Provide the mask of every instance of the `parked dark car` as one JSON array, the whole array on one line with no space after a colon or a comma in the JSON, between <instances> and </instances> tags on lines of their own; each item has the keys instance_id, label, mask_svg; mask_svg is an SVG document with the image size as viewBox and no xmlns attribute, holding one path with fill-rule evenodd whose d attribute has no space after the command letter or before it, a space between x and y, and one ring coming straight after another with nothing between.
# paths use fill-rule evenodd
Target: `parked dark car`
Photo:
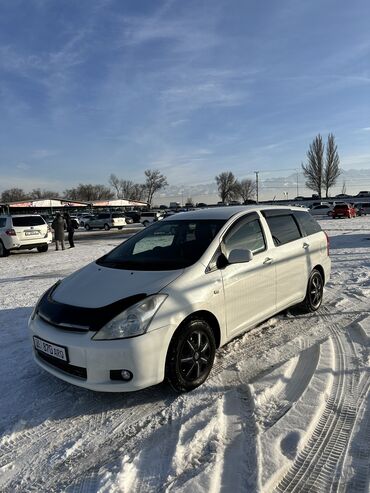
<instances>
[{"instance_id":1,"label":"parked dark car","mask_svg":"<svg viewBox=\"0 0 370 493\"><path fill-rule=\"evenodd\" d=\"M141 215L139 211L125 211L124 215L125 215L126 218L131 218L134 223L139 223Z\"/></svg>"}]
</instances>

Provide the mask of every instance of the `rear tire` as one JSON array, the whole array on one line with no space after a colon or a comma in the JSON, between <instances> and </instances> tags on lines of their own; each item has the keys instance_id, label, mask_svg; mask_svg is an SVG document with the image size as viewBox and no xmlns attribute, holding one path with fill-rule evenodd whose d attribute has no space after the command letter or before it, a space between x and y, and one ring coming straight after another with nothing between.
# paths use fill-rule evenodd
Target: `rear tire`
<instances>
[{"instance_id":1,"label":"rear tire","mask_svg":"<svg viewBox=\"0 0 370 493\"><path fill-rule=\"evenodd\" d=\"M110 226L106 223L105 225L104 223L104 230L106 231L110 230Z\"/></svg>"},{"instance_id":2,"label":"rear tire","mask_svg":"<svg viewBox=\"0 0 370 493\"><path fill-rule=\"evenodd\" d=\"M0 239L0 257L5 257L9 255L10 253L10 251L8 249L7 250Z\"/></svg>"},{"instance_id":3,"label":"rear tire","mask_svg":"<svg viewBox=\"0 0 370 493\"><path fill-rule=\"evenodd\" d=\"M143 223L144 227L146 227L150 224L149 223L148 221L144 221Z\"/></svg>"},{"instance_id":4,"label":"rear tire","mask_svg":"<svg viewBox=\"0 0 370 493\"><path fill-rule=\"evenodd\" d=\"M176 332L170 343L166 363L166 376L173 388L179 392L185 392L193 390L202 384L207 378L212 368L214 360L216 348L215 337L208 323L203 320L194 319L190 321Z\"/></svg>"},{"instance_id":5,"label":"rear tire","mask_svg":"<svg viewBox=\"0 0 370 493\"><path fill-rule=\"evenodd\" d=\"M124 227L120 226L119 225L118 230L122 230L123 228Z\"/></svg>"},{"instance_id":6,"label":"rear tire","mask_svg":"<svg viewBox=\"0 0 370 493\"><path fill-rule=\"evenodd\" d=\"M302 304L305 311L309 312L313 312L318 310L321 305L323 297L323 293L324 283L321 273L317 269L313 269L311 273L308 281L306 295L305 299Z\"/></svg>"},{"instance_id":7,"label":"rear tire","mask_svg":"<svg viewBox=\"0 0 370 493\"><path fill-rule=\"evenodd\" d=\"M39 253L43 253L48 251L48 246L47 244L42 246L37 247L37 249Z\"/></svg>"},{"instance_id":8,"label":"rear tire","mask_svg":"<svg viewBox=\"0 0 370 493\"><path fill-rule=\"evenodd\" d=\"M89 224L85 224L85 230L89 231L91 228Z\"/></svg>"}]
</instances>

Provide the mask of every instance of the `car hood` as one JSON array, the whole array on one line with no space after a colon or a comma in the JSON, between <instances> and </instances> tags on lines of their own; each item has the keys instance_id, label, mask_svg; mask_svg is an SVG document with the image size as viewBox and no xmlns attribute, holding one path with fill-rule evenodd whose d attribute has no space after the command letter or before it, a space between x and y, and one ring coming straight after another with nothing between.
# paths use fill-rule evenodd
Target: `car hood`
<instances>
[{"instance_id":1,"label":"car hood","mask_svg":"<svg viewBox=\"0 0 370 493\"><path fill-rule=\"evenodd\" d=\"M88 308L97 308L106 306L128 297L134 296L138 294L144 294L149 295L157 293L178 277L184 269L172 271L137 271L109 268L92 263L63 280L56 288L53 292L52 299L59 303Z\"/></svg>"}]
</instances>

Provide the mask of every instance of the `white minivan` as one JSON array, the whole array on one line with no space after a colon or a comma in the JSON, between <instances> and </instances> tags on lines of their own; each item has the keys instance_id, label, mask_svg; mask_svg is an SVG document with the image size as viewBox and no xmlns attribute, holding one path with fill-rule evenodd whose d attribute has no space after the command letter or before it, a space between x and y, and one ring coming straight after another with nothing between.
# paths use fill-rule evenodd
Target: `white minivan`
<instances>
[{"instance_id":1,"label":"white minivan","mask_svg":"<svg viewBox=\"0 0 370 493\"><path fill-rule=\"evenodd\" d=\"M216 349L260 322L289 307L301 303L309 311L317 311L322 301L324 284L329 279L331 266L327 237L310 213L298 207L241 206L206 209L182 213L157 222L136 234L102 257L54 285L40 298L29 320L35 360L41 367L67 382L98 391L135 391L168 380L177 391L189 391L203 383L211 371Z\"/></svg>"}]
</instances>

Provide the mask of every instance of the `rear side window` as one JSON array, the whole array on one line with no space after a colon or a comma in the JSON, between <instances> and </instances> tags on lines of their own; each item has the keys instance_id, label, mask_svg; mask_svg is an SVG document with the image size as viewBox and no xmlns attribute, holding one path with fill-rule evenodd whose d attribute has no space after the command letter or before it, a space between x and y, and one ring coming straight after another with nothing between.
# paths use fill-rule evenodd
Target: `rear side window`
<instances>
[{"instance_id":1,"label":"rear side window","mask_svg":"<svg viewBox=\"0 0 370 493\"><path fill-rule=\"evenodd\" d=\"M0 228L4 228L6 224L6 218L0 218Z\"/></svg>"},{"instance_id":2,"label":"rear side window","mask_svg":"<svg viewBox=\"0 0 370 493\"><path fill-rule=\"evenodd\" d=\"M293 215L282 215L280 216L276 216L266 217L266 220L269 226L273 239L275 246L279 246L296 240L302 238L296 222L294 219Z\"/></svg>"},{"instance_id":3,"label":"rear side window","mask_svg":"<svg viewBox=\"0 0 370 493\"><path fill-rule=\"evenodd\" d=\"M13 216L12 218L12 222L14 227L21 227L36 226L45 225L45 222L41 216L29 216L19 217Z\"/></svg>"},{"instance_id":4,"label":"rear side window","mask_svg":"<svg viewBox=\"0 0 370 493\"><path fill-rule=\"evenodd\" d=\"M299 211L295 211L294 214L302 230L308 236L316 233L322 230L320 226L316 220L315 220L309 212Z\"/></svg>"}]
</instances>

